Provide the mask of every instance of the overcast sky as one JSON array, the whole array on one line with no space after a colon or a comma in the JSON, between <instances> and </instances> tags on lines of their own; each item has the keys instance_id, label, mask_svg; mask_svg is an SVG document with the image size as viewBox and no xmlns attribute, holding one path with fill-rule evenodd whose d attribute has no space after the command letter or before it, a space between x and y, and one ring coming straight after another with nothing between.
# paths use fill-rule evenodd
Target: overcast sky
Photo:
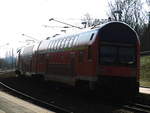
<instances>
[{"instance_id":1,"label":"overcast sky","mask_svg":"<svg viewBox=\"0 0 150 113\"><path fill-rule=\"evenodd\" d=\"M66 22L70 21L70 20L75 22L83 17L84 14L88 13L92 16L98 18L106 18L107 0L1 0L0 3L0 32L0 46L8 42L14 43L14 41L22 40L23 36L20 35L22 34L26 34L30 36L35 37L39 39L44 39L46 35L50 34L52 33L50 33L52 29L48 28L45 28L41 25L54 25L55 22L49 22L48 20L51 18L55 18L59 20L63 20Z\"/></svg>"}]
</instances>

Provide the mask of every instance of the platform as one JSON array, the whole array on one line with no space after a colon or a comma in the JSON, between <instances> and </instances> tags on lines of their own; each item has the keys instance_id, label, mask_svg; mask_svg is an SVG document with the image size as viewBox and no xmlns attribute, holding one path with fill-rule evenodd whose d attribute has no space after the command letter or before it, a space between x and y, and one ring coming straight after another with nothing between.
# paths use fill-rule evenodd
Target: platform
<instances>
[{"instance_id":1,"label":"platform","mask_svg":"<svg viewBox=\"0 0 150 113\"><path fill-rule=\"evenodd\" d=\"M53 112L52 112L46 109L40 107L31 103L27 102L23 100L8 94L2 91L0 91L0 113L55 113Z\"/></svg>"},{"instance_id":2,"label":"platform","mask_svg":"<svg viewBox=\"0 0 150 113\"><path fill-rule=\"evenodd\" d=\"M139 87L141 88L139 89L140 93L150 94L150 88Z\"/></svg>"}]
</instances>

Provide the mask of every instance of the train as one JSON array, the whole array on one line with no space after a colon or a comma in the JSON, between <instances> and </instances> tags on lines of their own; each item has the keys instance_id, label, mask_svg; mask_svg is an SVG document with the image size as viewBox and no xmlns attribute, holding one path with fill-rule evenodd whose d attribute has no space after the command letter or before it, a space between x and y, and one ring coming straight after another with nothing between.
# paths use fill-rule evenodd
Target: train
<instances>
[{"instance_id":1,"label":"train","mask_svg":"<svg viewBox=\"0 0 150 113\"><path fill-rule=\"evenodd\" d=\"M20 75L37 76L44 78L44 80L56 81L62 83L76 87L87 88L93 90L100 86L104 86L109 89L113 89L122 90L129 94L137 94L139 91L140 66L140 42L137 34L130 26L122 22L112 21L92 28L81 30L80 32L69 34L61 35L40 41L38 44L34 44L23 48L18 52L17 65L16 73Z\"/></svg>"}]
</instances>

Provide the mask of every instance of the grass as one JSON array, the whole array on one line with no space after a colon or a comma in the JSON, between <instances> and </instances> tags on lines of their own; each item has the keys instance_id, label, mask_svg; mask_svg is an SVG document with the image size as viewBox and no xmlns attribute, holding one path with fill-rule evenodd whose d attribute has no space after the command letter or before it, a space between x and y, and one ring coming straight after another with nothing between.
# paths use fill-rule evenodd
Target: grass
<instances>
[{"instance_id":1,"label":"grass","mask_svg":"<svg viewBox=\"0 0 150 113\"><path fill-rule=\"evenodd\" d=\"M150 56L145 56L141 57L141 63L140 76L141 74L140 79L140 85L148 87L150 87Z\"/></svg>"},{"instance_id":2,"label":"grass","mask_svg":"<svg viewBox=\"0 0 150 113\"><path fill-rule=\"evenodd\" d=\"M13 72L8 72L4 73L0 73L0 78L7 78L12 77L16 77L16 74Z\"/></svg>"}]
</instances>

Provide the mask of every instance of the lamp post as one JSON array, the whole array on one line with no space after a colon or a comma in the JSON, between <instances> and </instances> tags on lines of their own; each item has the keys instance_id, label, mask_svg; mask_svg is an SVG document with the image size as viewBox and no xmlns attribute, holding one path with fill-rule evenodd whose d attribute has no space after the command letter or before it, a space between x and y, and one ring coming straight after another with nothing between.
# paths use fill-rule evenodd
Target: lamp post
<instances>
[{"instance_id":1,"label":"lamp post","mask_svg":"<svg viewBox=\"0 0 150 113\"><path fill-rule=\"evenodd\" d=\"M148 19L149 23L148 23L150 27L150 10L148 13L149 21Z\"/></svg>"}]
</instances>

